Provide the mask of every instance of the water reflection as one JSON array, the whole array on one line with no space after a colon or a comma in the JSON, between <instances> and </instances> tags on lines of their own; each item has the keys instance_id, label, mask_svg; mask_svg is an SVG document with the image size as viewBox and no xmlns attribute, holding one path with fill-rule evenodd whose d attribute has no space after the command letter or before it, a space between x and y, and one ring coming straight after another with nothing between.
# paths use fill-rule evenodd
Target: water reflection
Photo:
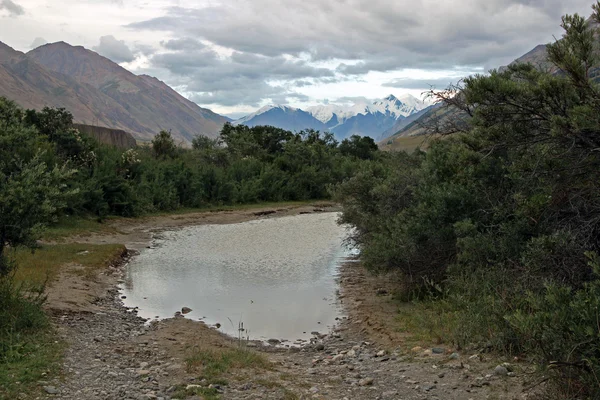
<instances>
[{"instance_id":1,"label":"water reflection","mask_svg":"<svg viewBox=\"0 0 600 400\"><path fill-rule=\"evenodd\" d=\"M276 338L289 340L309 337L311 331L326 331L334 322L340 311L335 303L336 274L340 259L348 254L342 243L347 231L336 223L338 213L324 213L259 220L237 224L196 226L164 234L157 247L146 251L132 261L127 270L127 280L123 292L127 296L126 305L139 307L141 316L148 318L158 317L170 317L184 305L194 310L188 317L196 319L205 317L207 323L220 323L225 332L237 336L238 322L243 322L252 339Z\"/></svg>"}]
</instances>

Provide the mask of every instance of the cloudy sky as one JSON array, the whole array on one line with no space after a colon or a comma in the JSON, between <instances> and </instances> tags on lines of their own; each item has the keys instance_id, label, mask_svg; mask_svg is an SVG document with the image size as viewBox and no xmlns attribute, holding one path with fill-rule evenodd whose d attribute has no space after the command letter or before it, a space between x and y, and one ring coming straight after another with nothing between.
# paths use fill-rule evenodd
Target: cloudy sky
<instances>
[{"instance_id":1,"label":"cloudy sky","mask_svg":"<svg viewBox=\"0 0 600 400\"><path fill-rule=\"evenodd\" d=\"M301 107L309 104L350 101L355 98L381 98L390 93L419 95L431 86L442 88L464 76L506 64L541 43L546 43L561 35L560 16L566 13L591 14L591 0L276 0L0 0L0 40L23 52L47 42L63 41L92 49L136 73L145 73L158 77L192 100L217 112L235 116L249 112L268 103L284 103Z\"/></svg>"}]
</instances>

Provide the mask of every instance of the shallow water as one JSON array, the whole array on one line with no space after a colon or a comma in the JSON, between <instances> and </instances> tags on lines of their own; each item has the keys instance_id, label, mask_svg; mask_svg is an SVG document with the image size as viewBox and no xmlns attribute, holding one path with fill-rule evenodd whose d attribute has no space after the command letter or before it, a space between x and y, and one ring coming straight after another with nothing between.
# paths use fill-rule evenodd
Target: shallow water
<instances>
[{"instance_id":1,"label":"shallow water","mask_svg":"<svg viewBox=\"0 0 600 400\"><path fill-rule=\"evenodd\" d=\"M259 220L236 224L195 226L165 233L155 248L146 250L129 264L123 293L126 297L125 304L130 307L139 307L139 315L146 318L170 318L184 306L193 310L186 318L201 319L209 324L220 323L222 331L237 337L239 323L243 322L246 336L253 340L274 338L288 340L305 339L311 336L311 331L325 332L335 324L335 318L340 316L341 311L336 302L337 275L339 263L350 252L342 243L348 232L336 223L338 213L321 213Z\"/></svg>"}]
</instances>

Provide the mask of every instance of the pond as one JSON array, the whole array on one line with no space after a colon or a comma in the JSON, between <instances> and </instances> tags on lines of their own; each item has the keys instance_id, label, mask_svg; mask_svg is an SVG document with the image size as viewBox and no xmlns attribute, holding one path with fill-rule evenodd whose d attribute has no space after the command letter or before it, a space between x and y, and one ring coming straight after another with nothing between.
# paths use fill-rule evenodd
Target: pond
<instances>
[{"instance_id":1,"label":"pond","mask_svg":"<svg viewBox=\"0 0 600 400\"><path fill-rule=\"evenodd\" d=\"M338 213L317 213L286 217L262 219L237 224L192 226L175 231L165 232L152 248L145 251L130 262L122 292L126 307L139 307L139 315L145 318L169 318L184 307L193 309L185 318L202 320L211 325L219 323L221 331L237 337L241 322L245 330L243 336L255 340L277 339L290 341L309 338L312 331L327 332L342 314L336 298L337 276L340 262L351 253L343 242L347 235L346 228L337 224Z\"/></svg>"}]
</instances>

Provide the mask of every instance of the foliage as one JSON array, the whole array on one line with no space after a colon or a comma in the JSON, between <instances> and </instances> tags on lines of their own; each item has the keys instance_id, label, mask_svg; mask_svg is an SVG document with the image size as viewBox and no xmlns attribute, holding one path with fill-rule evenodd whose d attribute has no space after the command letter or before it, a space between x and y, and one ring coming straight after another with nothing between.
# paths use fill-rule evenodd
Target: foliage
<instances>
[{"instance_id":1,"label":"foliage","mask_svg":"<svg viewBox=\"0 0 600 400\"><path fill-rule=\"evenodd\" d=\"M528 65L512 65L504 70L465 79L462 90L441 93L440 98L471 116L467 126L450 130L453 135L444 140L434 140L426 153L396 154L374 164L363 164L360 171L335 189L335 198L343 204L342 221L357 227L353 240L360 246L364 264L374 270L399 270L405 278L409 296L432 299L450 306L453 319L452 340L461 347L476 343L510 353L524 352L544 367L550 367L559 393L568 398L597 398L600 394L600 345L597 261L589 262L600 250L600 92L589 73L596 65L596 34L581 16L563 17L564 38L549 47L549 60L560 69L554 76Z\"/></svg>"},{"instance_id":2,"label":"foliage","mask_svg":"<svg viewBox=\"0 0 600 400\"><path fill-rule=\"evenodd\" d=\"M156 135L152 141L152 148L156 157L159 158L174 157L177 148L171 133L163 130Z\"/></svg>"},{"instance_id":3,"label":"foliage","mask_svg":"<svg viewBox=\"0 0 600 400\"><path fill-rule=\"evenodd\" d=\"M0 131L0 268L0 276L9 274L9 264L5 256L5 250L7 246L15 247L21 245L33 247L40 234L41 228L55 217L61 208L65 206L67 197L75 192L66 190L65 181L74 173L66 168L64 164L56 164L50 167L44 160L44 153L34 147L39 143L31 129L25 126L23 120L16 119L11 123L3 127ZM3 101L3 115L18 115L21 111L12 103ZM23 150L23 144L29 144L35 148Z\"/></svg>"}]
</instances>

